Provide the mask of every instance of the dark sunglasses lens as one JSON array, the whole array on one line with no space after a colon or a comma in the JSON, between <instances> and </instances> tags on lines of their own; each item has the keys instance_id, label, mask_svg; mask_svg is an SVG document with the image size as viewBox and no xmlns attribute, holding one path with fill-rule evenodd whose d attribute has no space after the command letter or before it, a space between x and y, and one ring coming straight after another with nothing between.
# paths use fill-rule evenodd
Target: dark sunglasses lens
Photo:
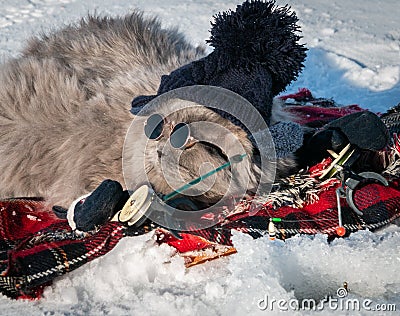
<instances>
[{"instance_id":1,"label":"dark sunglasses lens","mask_svg":"<svg viewBox=\"0 0 400 316\"><path fill-rule=\"evenodd\" d=\"M146 136L150 139L155 139L159 137L162 133L164 124L164 120L162 116L158 114L152 114L147 120L144 128L144 132Z\"/></svg>"},{"instance_id":2,"label":"dark sunglasses lens","mask_svg":"<svg viewBox=\"0 0 400 316\"><path fill-rule=\"evenodd\" d=\"M190 131L188 125L184 123L178 123L174 128L170 136L170 142L173 148L182 148L186 144L188 139L190 135Z\"/></svg>"}]
</instances>

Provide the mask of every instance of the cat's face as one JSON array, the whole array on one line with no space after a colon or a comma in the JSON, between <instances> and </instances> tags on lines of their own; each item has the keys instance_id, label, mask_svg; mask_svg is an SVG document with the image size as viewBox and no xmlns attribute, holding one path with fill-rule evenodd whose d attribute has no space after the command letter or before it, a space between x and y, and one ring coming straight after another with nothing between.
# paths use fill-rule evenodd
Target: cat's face
<instances>
[{"instance_id":1,"label":"cat's face","mask_svg":"<svg viewBox=\"0 0 400 316\"><path fill-rule=\"evenodd\" d=\"M252 189L256 186L258 169L251 163L253 147L246 134L243 130L206 107L187 107L163 116L163 127L155 139L148 139L145 150L145 170L149 181L156 192L167 194L188 182L228 162L228 157L238 154L246 154L248 159L218 172L184 193L193 200L207 204L216 203L226 194L234 194L239 191L244 192L248 189ZM180 148L174 148L171 144L171 139L175 127L180 123L186 123L190 132L190 138L186 144Z\"/></svg>"}]
</instances>

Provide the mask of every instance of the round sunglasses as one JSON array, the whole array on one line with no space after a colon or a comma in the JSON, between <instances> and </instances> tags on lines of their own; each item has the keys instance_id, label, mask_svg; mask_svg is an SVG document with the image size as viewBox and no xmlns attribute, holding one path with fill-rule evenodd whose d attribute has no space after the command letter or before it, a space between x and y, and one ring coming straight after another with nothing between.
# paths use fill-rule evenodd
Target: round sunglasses
<instances>
[{"instance_id":1,"label":"round sunglasses","mask_svg":"<svg viewBox=\"0 0 400 316\"><path fill-rule=\"evenodd\" d=\"M169 140L172 147L178 149L183 149L188 148L194 145L197 141L190 134L190 130L189 125L183 122L173 125L171 123L167 122L165 118L159 114L151 114L146 121L144 127L144 132L147 138L153 140L159 140L163 135L164 130L167 126L170 129Z\"/></svg>"}]
</instances>

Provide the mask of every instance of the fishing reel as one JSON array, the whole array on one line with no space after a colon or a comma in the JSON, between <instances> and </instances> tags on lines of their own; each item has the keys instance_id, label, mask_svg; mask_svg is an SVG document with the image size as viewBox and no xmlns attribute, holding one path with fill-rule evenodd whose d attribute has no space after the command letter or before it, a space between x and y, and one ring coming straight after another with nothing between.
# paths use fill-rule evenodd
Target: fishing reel
<instances>
[{"instance_id":1,"label":"fishing reel","mask_svg":"<svg viewBox=\"0 0 400 316\"><path fill-rule=\"evenodd\" d=\"M148 218L162 218L161 222L168 224L164 228L169 230L174 237L178 239L182 239L177 230L170 228L172 227L176 227L184 223L178 223L178 222L174 215L174 210L176 207L180 207L192 210L196 210L197 206L190 200L184 197L173 199L169 201L165 201L162 196L157 195L149 185L142 185L132 193L122 209L115 214L111 221L117 221L133 228L138 228L142 226ZM174 222L171 221L175 218Z\"/></svg>"},{"instance_id":2,"label":"fishing reel","mask_svg":"<svg viewBox=\"0 0 400 316\"><path fill-rule=\"evenodd\" d=\"M122 209L115 214L111 221L117 221L125 224L129 226L133 226L140 227L144 222L148 216L151 211L150 207L152 203L158 200L154 191L147 185L142 185L132 193ZM154 204L153 210L155 206Z\"/></svg>"}]
</instances>

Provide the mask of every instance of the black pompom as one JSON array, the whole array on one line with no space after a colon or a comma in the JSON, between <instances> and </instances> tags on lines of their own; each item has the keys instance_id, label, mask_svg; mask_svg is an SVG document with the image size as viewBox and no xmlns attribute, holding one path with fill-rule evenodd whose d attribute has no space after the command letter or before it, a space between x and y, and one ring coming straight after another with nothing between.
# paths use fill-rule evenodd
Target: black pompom
<instances>
[{"instance_id":1,"label":"black pompom","mask_svg":"<svg viewBox=\"0 0 400 316\"><path fill-rule=\"evenodd\" d=\"M249 0L237 6L236 11L229 11L217 14L212 24L211 37L207 42L214 47L214 53L217 57L219 70L237 66L246 68L250 70L256 65L261 65L270 72L273 80L273 94L275 95L284 90L289 83L296 78L303 67L307 49L303 45L298 43L302 36L295 34L301 30L297 23L298 19L295 13L290 11L290 6L277 7L274 1L265 2L258 0Z\"/></svg>"}]
</instances>

